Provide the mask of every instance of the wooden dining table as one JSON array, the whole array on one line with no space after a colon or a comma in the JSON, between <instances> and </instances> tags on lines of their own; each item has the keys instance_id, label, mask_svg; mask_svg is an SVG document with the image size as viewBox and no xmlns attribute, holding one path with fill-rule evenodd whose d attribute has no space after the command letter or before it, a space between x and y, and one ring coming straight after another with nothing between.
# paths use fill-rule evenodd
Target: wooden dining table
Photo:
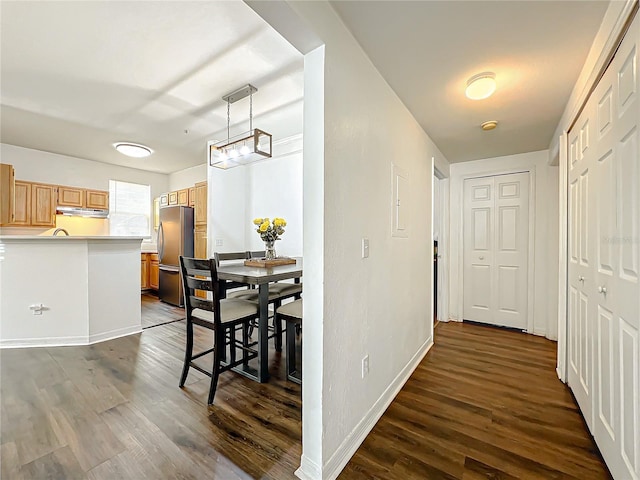
<instances>
[{"instance_id":1,"label":"wooden dining table","mask_svg":"<svg viewBox=\"0 0 640 480\"><path fill-rule=\"evenodd\" d=\"M269 312L268 308L269 284L278 281L302 278L302 258L296 258L296 264L292 264L265 268L245 266L243 262L221 264L217 271L219 280L243 283L257 287L259 292L258 352L258 369L253 368L247 365L241 366L234 370L241 374L261 383L267 382L269 376L268 367L268 322Z\"/></svg>"}]
</instances>

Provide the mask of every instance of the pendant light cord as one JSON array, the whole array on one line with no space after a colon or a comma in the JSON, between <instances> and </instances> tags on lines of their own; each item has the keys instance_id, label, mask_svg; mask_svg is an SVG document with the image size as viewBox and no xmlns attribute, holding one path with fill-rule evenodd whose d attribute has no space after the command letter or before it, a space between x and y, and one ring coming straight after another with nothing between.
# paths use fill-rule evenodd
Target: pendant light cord
<instances>
[{"instance_id":1,"label":"pendant light cord","mask_svg":"<svg viewBox=\"0 0 640 480\"><path fill-rule=\"evenodd\" d=\"M250 119L250 131L253 131L252 122L252 93L250 93L250 113L249 117Z\"/></svg>"},{"instance_id":2,"label":"pendant light cord","mask_svg":"<svg viewBox=\"0 0 640 480\"><path fill-rule=\"evenodd\" d=\"M230 102L228 98L227 100L227 135L228 133L227 141L227 145L230 141Z\"/></svg>"}]
</instances>

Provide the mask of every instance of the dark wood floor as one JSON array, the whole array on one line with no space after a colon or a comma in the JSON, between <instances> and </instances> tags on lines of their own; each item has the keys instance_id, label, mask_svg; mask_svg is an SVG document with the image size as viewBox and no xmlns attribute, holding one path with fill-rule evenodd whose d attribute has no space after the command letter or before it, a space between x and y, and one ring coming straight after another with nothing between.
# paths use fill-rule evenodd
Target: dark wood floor
<instances>
[{"instance_id":1,"label":"dark wood floor","mask_svg":"<svg viewBox=\"0 0 640 480\"><path fill-rule=\"evenodd\" d=\"M270 383L261 385L232 373L222 374L214 407L206 408L209 378L193 370L183 391L177 387L184 346L184 321L178 321L146 329L144 333L90 346L0 350L0 458L2 479L224 479L293 479L301 454L301 409L300 386L285 380L283 356L270 351ZM496 479L609 478L587 433L568 390L554 377L554 344L543 339L510 332L458 324L441 324L437 329L436 344L340 476L341 479ZM182 311L149 299L142 303L148 320L158 323L175 320ZM203 346L210 332L198 334L197 342Z\"/></svg>"},{"instance_id":2,"label":"dark wood floor","mask_svg":"<svg viewBox=\"0 0 640 480\"><path fill-rule=\"evenodd\" d=\"M558 380L555 372L556 344L543 338L494 328L458 323L440 323L436 330L435 345L369 435L341 475L339 479L465 479L525 479L530 480L569 479L592 480L611 478L601 459L567 387Z\"/></svg>"}]
</instances>

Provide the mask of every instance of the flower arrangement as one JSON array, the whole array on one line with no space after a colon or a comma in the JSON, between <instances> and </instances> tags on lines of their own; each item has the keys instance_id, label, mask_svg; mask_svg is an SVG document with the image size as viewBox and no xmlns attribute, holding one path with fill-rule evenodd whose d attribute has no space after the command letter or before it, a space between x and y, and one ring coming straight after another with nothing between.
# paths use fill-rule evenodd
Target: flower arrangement
<instances>
[{"instance_id":1,"label":"flower arrangement","mask_svg":"<svg viewBox=\"0 0 640 480\"><path fill-rule=\"evenodd\" d=\"M280 237L285 231L284 227L287 225L286 220L282 218L276 217L272 221L268 218L255 218L252 223L257 226L257 232L265 243L266 259L272 259L276 258L274 245L275 241L280 239Z\"/></svg>"}]
</instances>

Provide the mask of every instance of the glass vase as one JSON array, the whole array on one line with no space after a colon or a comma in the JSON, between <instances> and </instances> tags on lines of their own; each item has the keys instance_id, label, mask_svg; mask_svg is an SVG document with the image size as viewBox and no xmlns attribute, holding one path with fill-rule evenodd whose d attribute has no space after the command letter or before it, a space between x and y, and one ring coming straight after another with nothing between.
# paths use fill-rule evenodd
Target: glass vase
<instances>
[{"instance_id":1,"label":"glass vase","mask_svg":"<svg viewBox=\"0 0 640 480\"><path fill-rule=\"evenodd\" d=\"M276 259L275 241L274 240L268 241L270 240L266 241L265 242L265 257L267 260L271 260Z\"/></svg>"}]
</instances>

